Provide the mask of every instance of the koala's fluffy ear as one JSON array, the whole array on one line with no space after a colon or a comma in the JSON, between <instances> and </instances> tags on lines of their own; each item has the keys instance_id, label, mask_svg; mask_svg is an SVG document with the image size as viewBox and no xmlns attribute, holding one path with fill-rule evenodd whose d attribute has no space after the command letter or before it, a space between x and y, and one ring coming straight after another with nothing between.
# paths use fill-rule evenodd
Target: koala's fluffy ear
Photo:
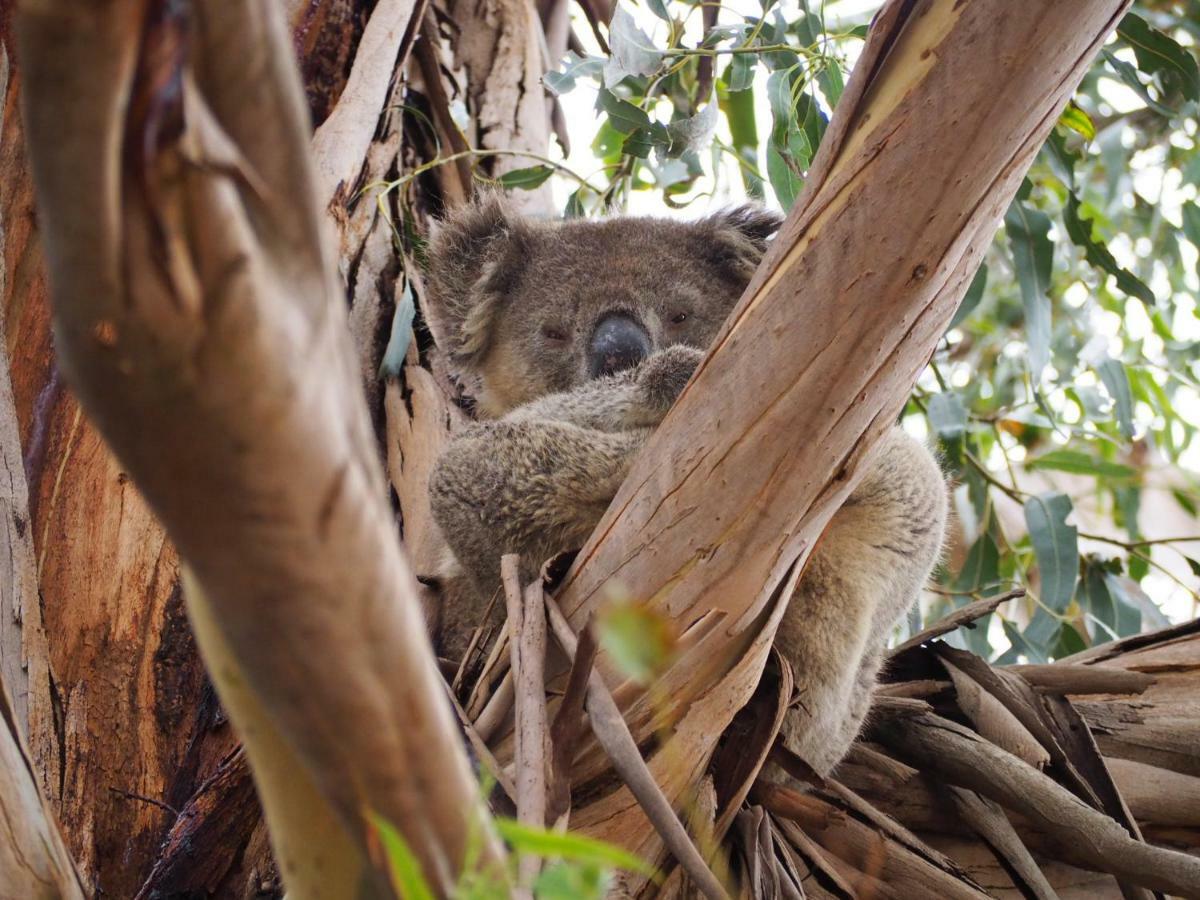
<instances>
[{"instance_id":1,"label":"koala's fluffy ear","mask_svg":"<svg viewBox=\"0 0 1200 900\"><path fill-rule=\"evenodd\" d=\"M472 369L488 349L492 324L521 266L521 258L528 231L524 220L508 208L502 197L496 194L486 194L474 203L453 212L434 226L427 254L427 301L423 310L427 324L438 346L464 369Z\"/></svg>"},{"instance_id":2,"label":"koala's fluffy ear","mask_svg":"<svg viewBox=\"0 0 1200 900\"><path fill-rule=\"evenodd\" d=\"M779 212L751 204L720 211L705 219L702 224L709 229L713 244L712 260L718 264L726 267L739 277L747 281L752 276L767 248L769 239L782 225L784 218Z\"/></svg>"}]
</instances>

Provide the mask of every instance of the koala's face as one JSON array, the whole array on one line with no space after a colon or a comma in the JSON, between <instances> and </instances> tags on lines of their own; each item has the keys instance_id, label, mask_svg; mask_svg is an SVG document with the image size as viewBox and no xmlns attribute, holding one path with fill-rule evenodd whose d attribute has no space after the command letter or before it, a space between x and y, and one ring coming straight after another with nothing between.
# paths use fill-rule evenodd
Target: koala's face
<instances>
[{"instance_id":1,"label":"koala's face","mask_svg":"<svg viewBox=\"0 0 1200 900\"><path fill-rule=\"evenodd\" d=\"M602 220L543 221L515 216L494 197L443 221L430 246L427 320L439 345L462 370L479 375L483 390L477 402L482 415L495 416L543 395L568 389L589 379L633 366L659 349L678 343L705 349L742 293L780 221L778 214L752 207L737 208L696 222L627 217Z\"/></svg>"}]
</instances>

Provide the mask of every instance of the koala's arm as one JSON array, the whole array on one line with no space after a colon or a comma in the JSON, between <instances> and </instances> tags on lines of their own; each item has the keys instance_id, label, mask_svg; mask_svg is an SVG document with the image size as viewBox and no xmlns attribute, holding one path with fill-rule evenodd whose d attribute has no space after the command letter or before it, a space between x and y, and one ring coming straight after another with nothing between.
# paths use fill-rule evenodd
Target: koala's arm
<instances>
[{"instance_id":1,"label":"koala's arm","mask_svg":"<svg viewBox=\"0 0 1200 900\"><path fill-rule=\"evenodd\" d=\"M569 422L501 420L472 426L450 444L436 465L430 481L432 512L455 558L483 596L490 596L500 584L499 565L503 553L520 553L524 578L532 578L545 560L562 551L580 547L602 516L628 471L630 463L650 431L644 428L611 433L582 427Z\"/></svg>"},{"instance_id":2,"label":"koala's arm","mask_svg":"<svg viewBox=\"0 0 1200 900\"><path fill-rule=\"evenodd\" d=\"M548 395L511 411L502 420L510 422L529 422L536 421L567 422L584 428L615 433L634 428L651 428L659 424L703 358L703 351L677 344L649 357L637 366L610 376L594 379L568 391Z\"/></svg>"},{"instance_id":3,"label":"koala's arm","mask_svg":"<svg viewBox=\"0 0 1200 900\"><path fill-rule=\"evenodd\" d=\"M786 719L783 731L786 744L824 776L840 761L856 737L867 711L889 633L917 599L941 551L948 501L944 477L928 449L896 427L884 440L858 487L834 517L817 544L780 625L775 644L794 669L799 702Z\"/></svg>"}]
</instances>

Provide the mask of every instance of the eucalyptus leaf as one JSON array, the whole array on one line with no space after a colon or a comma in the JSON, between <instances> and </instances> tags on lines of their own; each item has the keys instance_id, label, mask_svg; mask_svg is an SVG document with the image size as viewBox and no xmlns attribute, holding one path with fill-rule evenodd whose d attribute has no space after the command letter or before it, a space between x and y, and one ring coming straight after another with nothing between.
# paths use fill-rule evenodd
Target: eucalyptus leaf
<instances>
[{"instance_id":1,"label":"eucalyptus leaf","mask_svg":"<svg viewBox=\"0 0 1200 900\"><path fill-rule=\"evenodd\" d=\"M1073 510L1073 505L1069 497L1061 493L1049 493L1029 498L1024 505L1025 520L1038 565L1041 601L1050 609L1060 612L1066 609L1072 598L1079 570L1078 536L1076 527L1067 524L1066 520Z\"/></svg>"},{"instance_id":2,"label":"eucalyptus leaf","mask_svg":"<svg viewBox=\"0 0 1200 900\"><path fill-rule=\"evenodd\" d=\"M965 433L968 420L968 412L960 396L953 392L944 392L931 396L927 406L927 413L929 421L940 438L947 441L958 439Z\"/></svg>"},{"instance_id":3,"label":"eucalyptus leaf","mask_svg":"<svg viewBox=\"0 0 1200 900\"><path fill-rule=\"evenodd\" d=\"M413 333L412 327L415 316L415 306L411 284L406 282L403 292L397 302L392 321L388 343L382 356L379 371L379 378L391 378L398 377L403 367Z\"/></svg>"},{"instance_id":4,"label":"eucalyptus leaf","mask_svg":"<svg viewBox=\"0 0 1200 900\"><path fill-rule=\"evenodd\" d=\"M988 268L986 264L982 264L976 273L950 323L950 328L956 327L968 318L980 304L986 288L988 276Z\"/></svg>"},{"instance_id":5,"label":"eucalyptus leaf","mask_svg":"<svg viewBox=\"0 0 1200 900\"><path fill-rule=\"evenodd\" d=\"M674 120L666 126L670 139L668 155L678 157L689 151L693 151L705 148L710 143L718 122L718 103L709 102L693 116Z\"/></svg>"},{"instance_id":6,"label":"eucalyptus leaf","mask_svg":"<svg viewBox=\"0 0 1200 900\"><path fill-rule=\"evenodd\" d=\"M1030 207L1020 200L1014 200L1005 218L1006 230L1016 269L1025 311L1026 338L1030 352L1030 371L1035 384L1039 382L1050 357L1051 304L1048 294L1053 256L1053 245L1049 235L1051 223L1047 214Z\"/></svg>"},{"instance_id":7,"label":"eucalyptus leaf","mask_svg":"<svg viewBox=\"0 0 1200 900\"><path fill-rule=\"evenodd\" d=\"M1128 374L1126 368L1120 361L1109 358L1096 365L1096 370L1114 403L1115 414L1122 434L1129 438L1134 437L1133 402Z\"/></svg>"},{"instance_id":8,"label":"eucalyptus leaf","mask_svg":"<svg viewBox=\"0 0 1200 900\"><path fill-rule=\"evenodd\" d=\"M569 51L563 66L560 70L548 72L543 76L543 82L549 91L557 97L567 93L575 88L579 78L594 77L598 76L603 72L606 62L603 57L582 57L573 51Z\"/></svg>"},{"instance_id":9,"label":"eucalyptus leaf","mask_svg":"<svg viewBox=\"0 0 1200 900\"><path fill-rule=\"evenodd\" d=\"M757 58L751 53L740 53L734 55L728 68L726 79L729 91L738 92L751 88L754 82L757 64Z\"/></svg>"},{"instance_id":10,"label":"eucalyptus leaf","mask_svg":"<svg viewBox=\"0 0 1200 900\"><path fill-rule=\"evenodd\" d=\"M1064 111L1060 117L1059 124L1076 132L1089 141L1094 139L1096 135L1095 127L1089 115L1077 106L1071 104Z\"/></svg>"},{"instance_id":11,"label":"eucalyptus leaf","mask_svg":"<svg viewBox=\"0 0 1200 900\"><path fill-rule=\"evenodd\" d=\"M629 76L649 76L657 71L665 54L657 48L649 36L638 27L632 15L618 3L609 26L610 57L603 70L603 86L609 90Z\"/></svg>"},{"instance_id":12,"label":"eucalyptus leaf","mask_svg":"<svg viewBox=\"0 0 1200 900\"><path fill-rule=\"evenodd\" d=\"M1174 86L1190 101L1200 100L1200 69L1193 54L1177 42L1174 38L1150 25L1145 19L1134 13L1128 13L1118 27L1117 34L1133 48L1140 71L1161 76L1167 86Z\"/></svg>"},{"instance_id":13,"label":"eucalyptus leaf","mask_svg":"<svg viewBox=\"0 0 1200 900\"><path fill-rule=\"evenodd\" d=\"M1167 118L1172 118L1176 115L1176 111L1167 106L1152 96L1146 86L1138 76L1137 69L1129 63L1119 58L1109 50L1103 48L1102 55L1105 60L1113 69L1124 83L1129 87L1154 111Z\"/></svg>"},{"instance_id":14,"label":"eucalyptus leaf","mask_svg":"<svg viewBox=\"0 0 1200 900\"><path fill-rule=\"evenodd\" d=\"M1027 460L1025 466L1029 470L1044 469L1116 479L1129 479L1135 477L1137 473L1133 467L1098 459L1082 451L1070 449L1057 449Z\"/></svg>"},{"instance_id":15,"label":"eucalyptus leaf","mask_svg":"<svg viewBox=\"0 0 1200 900\"><path fill-rule=\"evenodd\" d=\"M1091 222L1080 216L1080 201L1073 191L1068 193L1067 201L1064 211L1064 222L1068 235L1074 243L1085 251L1085 257L1089 262L1115 277L1118 287L1126 294L1137 298L1150 305L1155 304L1155 296L1148 286L1125 268L1121 267L1106 246L1094 236Z\"/></svg>"},{"instance_id":16,"label":"eucalyptus leaf","mask_svg":"<svg viewBox=\"0 0 1200 900\"><path fill-rule=\"evenodd\" d=\"M651 124L651 119L645 111L626 100L619 98L609 90L602 88L597 93L597 108L608 114L608 120L614 129L625 134L629 134L639 129L648 129Z\"/></svg>"},{"instance_id":17,"label":"eucalyptus leaf","mask_svg":"<svg viewBox=\"0 0 1200 900\"><path fill-rule=\"evenodd\" d=\"M547 181L554 173L554 169L547 165L541 164L535 166L511 170L502 174L496 179L499 184L506 188L517 188L527 190L535 189Z\"/></svg>"}]
</instances>

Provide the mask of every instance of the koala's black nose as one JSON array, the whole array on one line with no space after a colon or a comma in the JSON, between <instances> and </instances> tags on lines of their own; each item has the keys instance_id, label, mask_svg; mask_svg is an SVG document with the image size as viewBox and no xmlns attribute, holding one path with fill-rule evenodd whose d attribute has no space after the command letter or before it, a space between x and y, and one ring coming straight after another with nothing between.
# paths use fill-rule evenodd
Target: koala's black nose
<instances>
[{"instance_id":1,"label":"koala's black nose","mask_svg":"<svg viewBox=\"0 0 1200 900\"><path fill-rule=\"evenodd\" d=\"M652 349L649 335L641 325L627 315L616 314L605 317L594 330L589 349L589 369L593 378L615 373L635 366L649 355Z\"/></svg>"}]
</instances>

